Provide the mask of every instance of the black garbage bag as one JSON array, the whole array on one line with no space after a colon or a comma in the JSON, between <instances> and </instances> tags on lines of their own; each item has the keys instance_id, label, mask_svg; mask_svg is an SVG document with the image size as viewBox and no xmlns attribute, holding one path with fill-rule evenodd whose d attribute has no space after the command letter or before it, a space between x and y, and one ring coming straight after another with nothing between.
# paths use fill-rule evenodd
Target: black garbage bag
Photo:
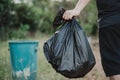
<instances>
[{"instance_id":1,"label":"black garbage bag","mask_svg":"<svg viewBox=\"0 0 120 80\"><path fill-rule=\"evenodd\" d=\"M56 31L54 35L48 40L44 43L44 48L43 46L45 56L48 61L56 71L57 72L61 74L66 77L71 78L80 78L85 76L94 66L96 62L95 63L95 58L92 51L86 36L83 30L76 20L73 18L74 19L67 21L63 21L62 19L62 23L63 23L58 31ZM56 22L60 22L59 21L58 15L56 19L56 20L58 19ZM59 23L57 24L60 25Z\"/></svg>"}]
</instances>

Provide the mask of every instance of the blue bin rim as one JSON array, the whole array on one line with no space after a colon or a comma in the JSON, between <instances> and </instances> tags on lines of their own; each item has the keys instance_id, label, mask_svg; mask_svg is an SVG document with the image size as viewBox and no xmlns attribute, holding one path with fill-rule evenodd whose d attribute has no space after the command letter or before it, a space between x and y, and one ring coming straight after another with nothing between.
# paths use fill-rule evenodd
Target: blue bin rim
<instances>
[{"instance_id":1,"label":"blue bin rim","mask_svg":"<svg viewBox=\"0 0 120 80\"><path fill-rule=\"evenodd\" d=\"M38 43L40 41L36 40L27 40L29 41L25 40L14 40L12 41L13 40L7 42L10 43L20 44L23 43L21 44L26 43Z\"/></svg>"}]
</instances>

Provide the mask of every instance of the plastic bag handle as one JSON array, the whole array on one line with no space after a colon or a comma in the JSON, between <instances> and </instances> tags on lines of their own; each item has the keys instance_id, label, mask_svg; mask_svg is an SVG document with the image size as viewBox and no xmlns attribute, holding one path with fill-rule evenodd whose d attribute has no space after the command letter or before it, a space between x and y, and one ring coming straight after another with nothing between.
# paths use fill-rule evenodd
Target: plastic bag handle
<instances>
[{"instance_id":1,"label":"plastic bag handle","mask_svg":"<svg viewBox=\"0 0 120 80\"><path fill-rule=\"evenodd\" d=\"M59 10L53 22L53 28L55 29L59 26L65 22L66 22L62 17L65 11L65 9L63 8L59 8Z\"/></svg>"},{"instance_id":2,"label":"plastic bag handle","mask_svg":"<svg viewBox=\"0 0 120 80\"><path fill-rule=\"evenodd\" d=\"M68 21L72 21L70 20L66 20L62 18L63 15L66 10L63 8L59 8L58 12L56 16L53 21L53 28L55 33L56 29L56 28ZM73 16L72 19L73 21L75 18L75 16Z\"/></svg>"}]
</instances>

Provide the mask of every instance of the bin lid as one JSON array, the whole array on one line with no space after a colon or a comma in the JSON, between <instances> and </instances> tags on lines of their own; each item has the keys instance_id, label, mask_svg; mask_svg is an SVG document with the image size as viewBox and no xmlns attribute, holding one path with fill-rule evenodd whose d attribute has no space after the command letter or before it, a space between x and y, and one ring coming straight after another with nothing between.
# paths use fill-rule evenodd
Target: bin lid
<instances>
[{"instance_id":1,"label":"bin lid","mask_svg":"<svg viewBox=\"0 0 120 80\"><path fill-rule=\"evenodd\" d=\"M40 41L34 40L11 40L7 42L10 43L16 43L14 44L18 43L16 44L27 43L38 43Z\"/></svg>"}]
</instances>

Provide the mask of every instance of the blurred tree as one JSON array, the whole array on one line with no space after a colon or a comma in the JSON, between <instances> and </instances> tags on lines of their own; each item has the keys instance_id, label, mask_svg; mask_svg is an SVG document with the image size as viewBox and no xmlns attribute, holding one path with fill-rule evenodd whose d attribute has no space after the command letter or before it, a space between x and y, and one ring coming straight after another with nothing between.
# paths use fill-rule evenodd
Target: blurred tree
<instances>
[{"instance_id":1,"label":"blurred tree","mask_svg":"<svg viewBox=\"0 0 120 80\"><path fill-rule=\"evenodd\" d=\"M24 38L28 33L34 34L37 30L44 33L52 33L53 31L52 26L52 22L57 12L60 7L64 7L66 10L69 9L73 9L78 0L63 0L59 1L55 0L31 0L27 2L24 0L19 0L22 2L16 3L12 0L1 0L0 3L0 39L4 39L3 40L11 38ZM91 34L96 34L97 26L96 22L97 23L96 19L97 17L97 13L95 0L92 0L90 4L81 12L81 16L78 17L80 17L79 21L80 23L83 27L85 31L88 35Z\"/></svg>"},{"instance_id":2,"label":"blurred tree","mask_svg":"<svg viewBox=\"0 0 120 80\"><path fill-rule=\"evenodd\" d=\"M88 35L96 35L97 33L97 27L98 29L97 24L97 11L96 4L96 0L91 0L91 1L83 11L82 10L80 17L79 15L80 19L79 17L80 21L80 22L83 27L83 28Z\"/></svg>"},{"instance_id":3,"label":"blurred tree","mask_svg":"<svg viewBox=\"0 0 120 80\"><path fill-rule=\"evenodd\" d=\"M0 39L3 39L4 40L8 38L9 36L9 28L11 28L14 24L15 26L14 21L16 21L16 19L12 16L14 15L14 11L12 10L13 8L13 4L12 0L1 0L0 3Z\"/></svg>"},{"instance_id":4,"label":"blurred tree","mask_svg":"<svg viewBox=\"0 0 120 80\"><path fill-rule=\"evenodd\" d=\"M39 26L38 26L40 31L45 33L49 33L53 32L52 26L52 22L59 8L62 7L69 8L69 9L73 7L74 4L72 3L75 1L70 2L72 1L68 2L66 0L60 1L54 0L56 1L50 0L33 0L33 3L36 8L38 8L37 14L38 13L40 13L39 22Z\"/></svg>"},{"instance_id":5,"label":"blurred tree","mask_svg":"<svg viewBox=\"0 0 120 80\"><path fill-rule=\"evenodd\" d=\"M1 40L5 40L11 38L24 38L27 34L28 31L30 31L30 33L35 32L37 29L38 23L38 19L37 19L39 15L40 14L36 13L36 8L35 10L34 6L30 5L32 6L25 4L27 3L20 2L22 3L15 4L14 1L10 0L4 0L0 1L0 18L1 16L0 21L0 38Z\"/></svg>"},{"instance_id":6,"label":"blurred tree","mask_svg":"<svg viewBox=\"0 0 120 80\"><path fill-rule=\"evenodd\" d=\"M51 29L52 25L53 18L55 14L54 10L54 6L52 2L49 0L33 0L33 3L37 10L36 12L39 13L39 20L38 18L39 23L38 27L41 32L47 33L51 33L52 31L52 27Z\"/></svg>"},{"instance_id":7,"label":"blurred tree","mask_svg":"<svg viewBox=\"0 0 120 80\"><path fill-rule=\"evenodd\" d=\"M25 25L29 25L29 29L28 29L32 35L33 34L34 34L38 28L36 27L38 27L38 23L39 13L37 13L36 8L33 6L32 5L30 6L24 3L22 3L18 5L19 4L17 4L15 9L18 21L19 21L19 26L21 26L21 24Z\"/></svg>"}]
</instances>

